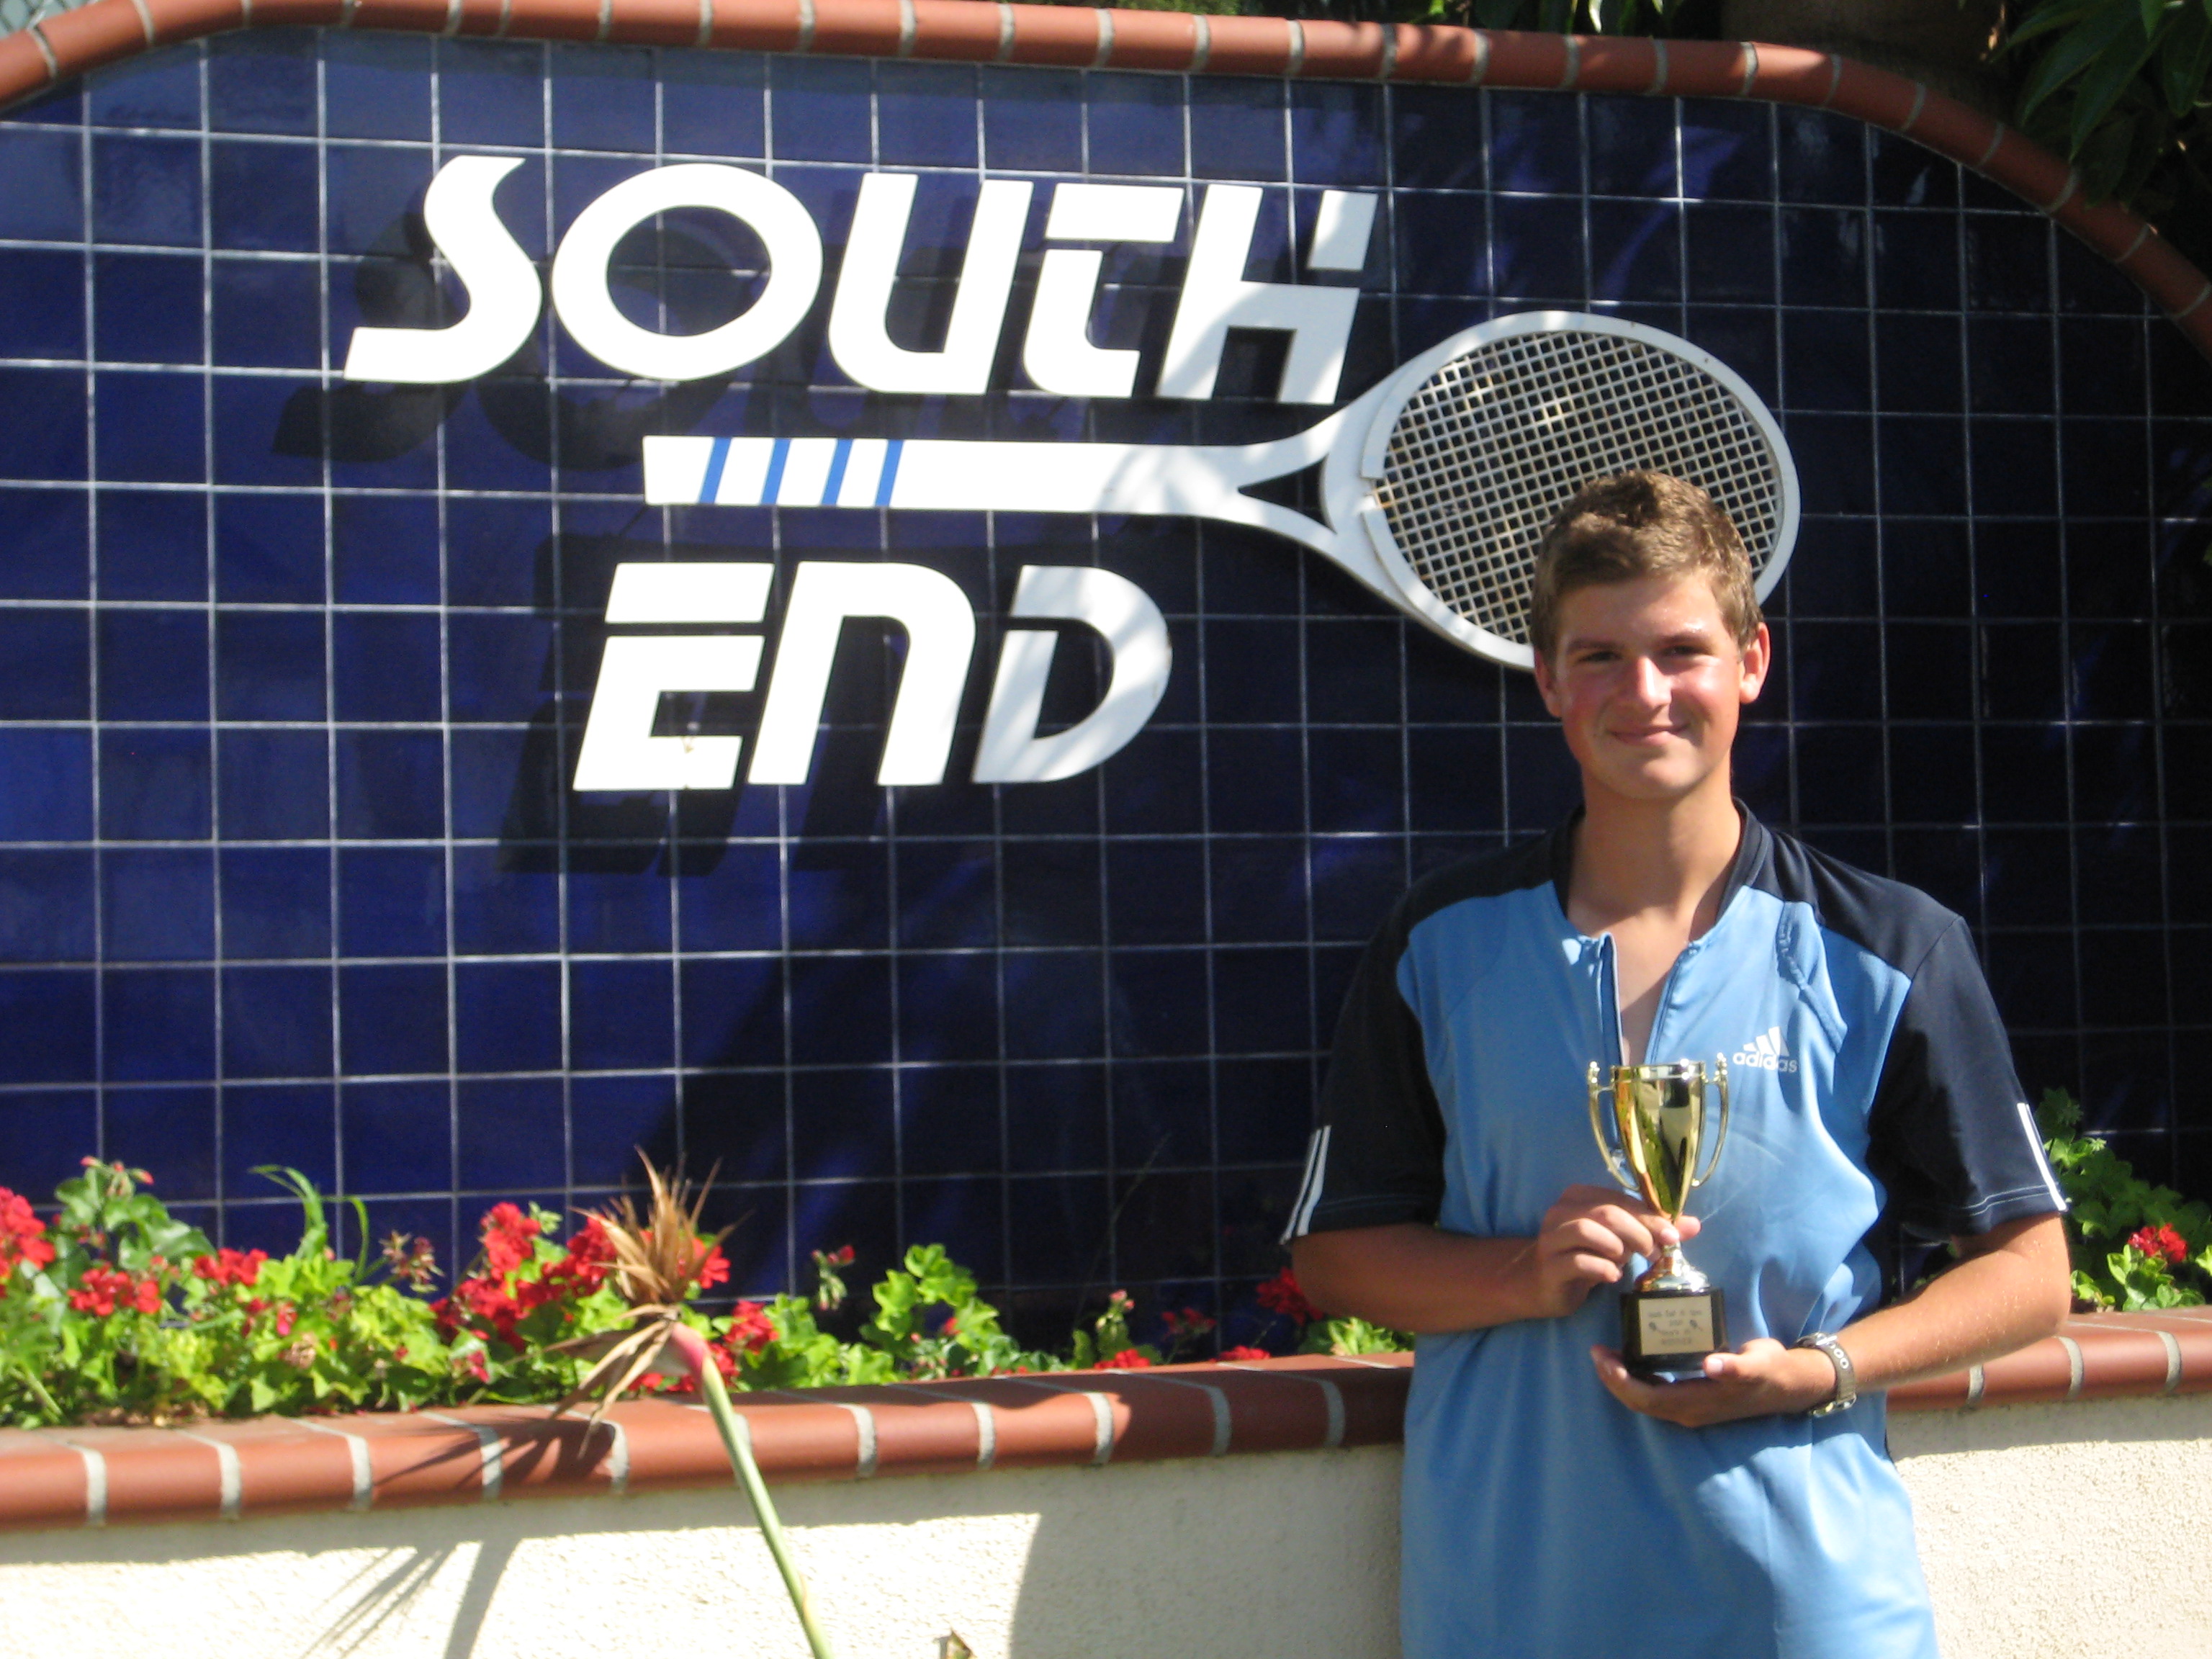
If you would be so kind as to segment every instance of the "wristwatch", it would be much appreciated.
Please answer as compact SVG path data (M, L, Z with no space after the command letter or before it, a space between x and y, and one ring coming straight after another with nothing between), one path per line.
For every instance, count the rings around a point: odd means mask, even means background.
M1808 1416L1823 1417L1848 1409L1856 1402L1857 1393L1855 1369L1848 1353L1835 1336L1823 1331L1807 1334L1794 1344L1794 1347L1818 1349L1832 1364L1836 1376L1836 1390L1829 1401L1808 1409Z

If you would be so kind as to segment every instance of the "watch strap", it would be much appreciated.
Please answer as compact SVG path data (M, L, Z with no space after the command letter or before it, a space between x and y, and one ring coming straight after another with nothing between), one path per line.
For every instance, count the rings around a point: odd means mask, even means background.
M1856 1401L1857 1391L1855 1368L1847 1352L1834 1335L1823 1332L1815 1332L1800 1339L1793 1346L1819 1350L1830 1360L1836 1375L1836 1391L1829 1400L1808 1410L1808 1416L1823 1417L1848 1409Z

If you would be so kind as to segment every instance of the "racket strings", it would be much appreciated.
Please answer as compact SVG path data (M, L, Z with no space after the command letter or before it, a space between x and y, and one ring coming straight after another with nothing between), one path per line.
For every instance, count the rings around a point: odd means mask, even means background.
M1527 642L1527 580L1541 535L1560 507L1583 483L1625 471L1650 469L1685 478L1704 488L1735 524L1756 572L1775 552L1782 497L1774 456L1754 419L1727 386L1687 360L1629 337L1559 330L1493 340L1443 366L1409 398L1394 425L1376 494L1395 538L1423 582L1444 605L1474 625L1516 643Z

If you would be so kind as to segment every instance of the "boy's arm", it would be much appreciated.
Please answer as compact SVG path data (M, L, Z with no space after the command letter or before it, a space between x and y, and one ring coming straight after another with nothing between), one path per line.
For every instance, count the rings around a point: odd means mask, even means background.
M1563 1316L1580 1307L1593 1288L1619 1282L1632 1253L1649 1258L1667 1245L1696 1235L1697 1218L1686 1216L1680 1230L1616 1188L1577 1185L1560 1195L1534 1237L1486 1238L1448 1232L1423 1223L1409 1222L1309 1234L1293 1241L1293 1264L1302 1291L1316 1307L1414 1333L1437 1333L1489 1327L1517 1320Z
M2070 1273L2061 1216L2048 1214L2006 1223L1983 1235L1954 1240L1962 1260L1908 1296L1835 1333L1850 1358L1862 1394L1962 1370L2057 1333L2070 1305ZM1810 1410L1833 1397L1837 1381L1832 1363L1817 1350L1787 1347L1771 1339L1757 1339L1736 1352L1710 1357L1705 1382L1655 1386L1635 1380L1610 1350L1592 1350L1598 1376L1613 1394L1632 1410L1685 1426L1698 1426L1749 1416Z

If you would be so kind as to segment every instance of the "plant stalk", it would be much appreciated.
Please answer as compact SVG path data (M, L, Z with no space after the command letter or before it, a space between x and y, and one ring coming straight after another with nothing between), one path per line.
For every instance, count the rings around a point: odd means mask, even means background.
M815 1659L835 1659L827 1638L817 1623L805 1583L792 1554L778 1515L752 1454L748 1437L741 1431L718 1368L709 1360L696 1367L696 1374L735 1473L750 1501Z

